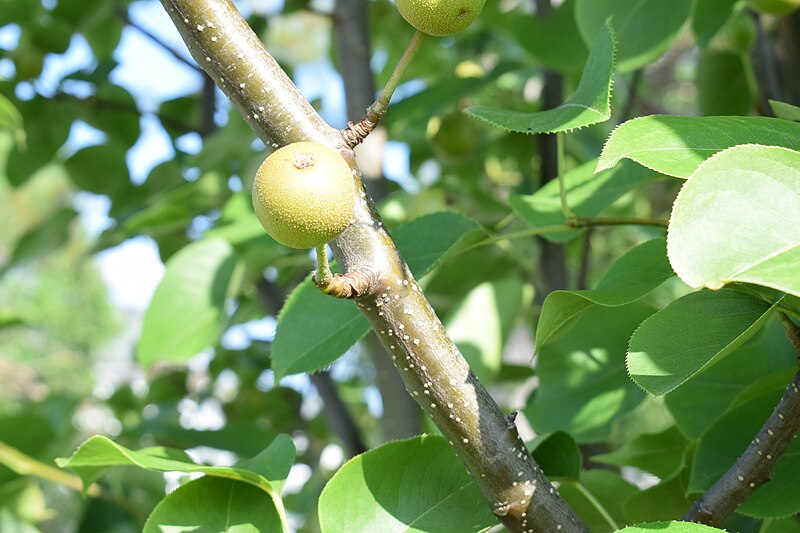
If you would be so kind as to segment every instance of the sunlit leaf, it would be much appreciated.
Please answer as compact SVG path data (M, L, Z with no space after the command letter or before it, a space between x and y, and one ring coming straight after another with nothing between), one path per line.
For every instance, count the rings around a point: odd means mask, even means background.
M340 469L328 483L320 496L319 509L320 526L323 533L357 533L368 532L378 533L402 531L409 533L462 533L468 531L479 531L498 522L481 493L451 448L443 438L435 436L422 436L408 440L389 443L369 451L351 460Z
M797 271L800 260L800 152L778 147L749 145L731 148L709 159L696 170L680 192L674 206L669 228L668 253L671 264L680 278L691 286L717 289L730 282L744 282L762 285L800 296L800 276Z
M575 94L558 108L531 113L516 112L500 108L474 107L465 110L468 114L492 125L506 130L524 133L550 133L567 131L607 120L610 116L611 77L614 69L614 34L611 26L608 22L595 38L578 87Z
M219 238L198 241L184 248L167 262L165 275L159 284L144 317L141 336L137 349L137 357L140 363L146 366L158 361L186 361L216 341L221 333L225 315L224 306L236 262L236 258L230 243Z
M652 115L627 121L614 130L606 142L599 159L596 172L615 166L622 158L629 158L660 173L687 179L704 160L718 152L736 145L751 143L779 146L800 150L800 123L765 117L703 117Z

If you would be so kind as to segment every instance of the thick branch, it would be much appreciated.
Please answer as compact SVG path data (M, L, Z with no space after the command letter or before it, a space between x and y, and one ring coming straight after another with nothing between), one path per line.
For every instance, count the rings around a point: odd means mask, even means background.
M698 500L684 516L684 520L702 523L713 526L719 526L759 487L771 479L774 466L800 429L800 371L793 379L779 403L753 440L731 468ZM787 319L787 334L800 355L800 329Z
M260 136L280 144L303 140L322 142L337 149L353 169L357 186L353 223L330 245L344 272L369 271L378 273L376 291L356 301L388 351L413 397L430 415L465 464L495 513L510 531L587 531L574 512L558 494L529 454L516 429L476 378L450 338L403 261L366 193L358 175L353 153L339 133L327 126L303 99L227 0L162 0L196 58L234 101ZM256 120L252 115L259 105L265 107Z

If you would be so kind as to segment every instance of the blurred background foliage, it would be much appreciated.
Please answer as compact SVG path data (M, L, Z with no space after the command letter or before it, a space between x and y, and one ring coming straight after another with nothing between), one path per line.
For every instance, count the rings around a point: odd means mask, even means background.
M299 452L284 498L299 531L316 531L316 499L325 482L347 457L389 439L435 430L411 402L375 339L368 336L328 370L309 376L290 376L275 384L270 355L276 317L289 291L314 268L307 252L283 248L264 234L250 210L251 177L267 152L227 101L192 61L158 2L151 0L0 0L0 425L0 440L43 462L66 456L88 435L105 434L132 448L157 444L192 449L199 460L226 464L258 453L280 431L292 435ZM358 152L368 185L389 229L428 213L456 209L491 229L524 229L506 205L511 194L530 194L552 178L553 143L546 138L503 132L470 120L460 110L485 103L528 112L555 106L574 91L588 50L573 13L575 1L491 0L475 25L456 38L431 39L412 64L383 125ZM613 126L643 114L769 114L766 97L800 104L800 13L764 14L732 0L698 0L653 55L615 76L611 120L566 136L568 168L595 158ZM532 335L540 303L555 288L590 288L620 254L661 230L641 227L590 230L564 244L532 238L475 249L443 263L422 281L433 305L451 329L465 333L461 347L471 360L492 357L479 372L504 409L523 409L535 396ZM339 128L356 119L388 77L413 32L388 0L370 0L367 21L357 1L243 0L236 3L259 36L325 118ZM113 471L103 479L104 498L84 500L75 492L48 481L19 475L0 465L0 531L136 531L153 506L179 478L131 470ZM236 261L200 348L142 368L135 356L145 310L167 262L191 244L213 237L221 238ZM566 428L543 420L541 430L569 429L590 455L670 425L662 403L648 400L623 373L612 377L626 400L594 407L608 419L584 421L569 405L549 416L569 421ZM672 280L636 307L592 316L581 323L583 338L613 358L643 316L688 289ZM680 184L662 180L623 195L606 212L614 216L665 217ZM585 360L571 370L552 367L541 370L565 377L565 388L593 378ZM342 38L354 25L368 29L370 53L361 55ZM499 323L487 345L475 346L469 329L488 320ZM197 265L187 261L175 275L190 280ZM556 343L550 350L571 353L568 343ZM170 334L170 323L164 322L156 342Z

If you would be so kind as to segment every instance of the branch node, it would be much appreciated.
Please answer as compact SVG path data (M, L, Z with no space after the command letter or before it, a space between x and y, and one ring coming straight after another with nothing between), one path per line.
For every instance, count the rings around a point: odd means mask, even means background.
M517 412L516 410L511 412L506 416L506 425L509 430L512 430L516 428L515 421L518 414L518 410Z
M342 134L348 147L353 148L362 142L373 130L376 124L368 118L364 117L357 123L350 121L348 122L348 126L341 131Z
M335 298L348 299L357 299L373 293L378 285L379 277L378 273L372 269L364 268L351 271L344 274L335 274L328 280L318 279L316 270L312 274L312 280L322 292Z

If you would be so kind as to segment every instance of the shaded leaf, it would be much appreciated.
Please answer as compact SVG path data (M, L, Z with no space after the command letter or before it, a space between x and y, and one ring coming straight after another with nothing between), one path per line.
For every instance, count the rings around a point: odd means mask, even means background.
M165 497L154 509L144 526L143 533L163 533L167 531L210 531L221 533L256 533L282 531L281 518L269 495L250 484L235 480L206 476L201 478L187 482Z
M24 150L26 146L26 133L24 127L23 119L21 114L11 101L4 95L0 94L0 131L5 130L10 132L18 149Z
M594 442L606 439L610 433L613 420L618 416L635 408L644 397L644 393L629 380L625 373L624 358L628 340L633 330L653 311L649 308L635 303L620 308L595 307L584 313L574 328L573 334L546 345L538 355L537 372L541 383L524 411L536 432L543 433L558 430L567 431L580 442Z
M745 282L769 287L800 296L800 277L797 266L800 262L800 152L778 147L749 145L735 147L719 153L702 164L683 187L676 200L670 222L668 252L671 264L680 278L691 286L717 289L730 282Z
M321 293L308 278L292 292L279 315L276 336L272 346L273 368L277 376L314 371L333 363L339 356L369 331L369 324L352 302L332 298ZM400 227L393 232L398 249L415 276L419 277L432 268L448 253L478 234L480 227L476 222L455 212L441 212L419 218Z
M696 0L692 21L692 28L698 45L702 48L706 47L715 35L720 31L731 16L740 0Z
M736 350L718 363L671 392L665 398L665 403L681 431L692 439L698 438L728 407L737 395L743 391L756 379L796 365L795 353L778 321L772 318L753 340Z
M586 43L593 42L607 17L611 19L617 33L618 43L617 55L619 68L622 72L629 72L645 65L660 56L675 39L692 12L693 0L675 0L668 2L661 0L577 0L575 14L578 27Z
M376 533L400 531L426 533L478 531L497 522L481 493L445 440L436 436L421 436L412 439L385 444L352 459L339 470L324 488L319 501L320 526L323 533L372 532Z
M678 299L643 322L630 339L630 345L627 357L627 365L631 378L645 390L654 395L665 394L713 365L739 347L761 328L774 309L758 298L730 290L723 290L718 292L704 291L690 293Z
M752 143L787 147L796 150L800 149L800 124L784 120L765 117L701 117L653 115L627 121L615 129L606 142L598 162L597 172L612 167L625 157L661 173L681 178L688 178L705 159L718 152L736 145Z
M571 291L553 291L545 297L536 331L535 339L537 351L546 344L554 341L566 334L581 314L594 305L609 306L613 307L631 303L645 296L674 274L666 257L666 239L658 238L646 242L630 250L615 262L593 290Z
M770 105L777 118L794 121L800 121L800 107L784 102L773 100L769 100Z
M688 484L689 468L687 467L672 477L632 495L623 503L623 510L627 521L634 523L650 520L668 520L675 517L684 515L694 502L686 496L685 490Z
M557 431L549 433L537 435L535 439L527 444L536 463L550 479L554 478L578 480L580 476L582 463L582 455L577 442L568 433L561 431Z
M606 470L589 470L584 472L580 482L567 481L560 484L559 492L593 533L604 533L614 531L615 527L598 511L597 504L599 504L617 525L625 523L622 507L623 502L631 495L637 492L637 488L620 477L617 473Z
M141 336L137 349L137 360L146 366L158 361L186 361L215 342L220 335L225 317L224 306L236 262L236 258L230 243L217 238L198 241L182 249L167 262L165 275L159 284L144 317Z
M745 115L749 113L753 104L753 96L746 64L740 54L726 51L715 51L707 50L702 53L697 68L697 78L696 83L699 94L699 102L700 112L704 115Z
M115 143L110 143L82 148L65 161L64 165L73 183L81 189L96 194L102 194L114 198L130 188L130 177L125 159L126 151L123 147Z
M77 212L71 208L64 207L51 214L40 224L34 227L21 236L14 245L9 262L5 267L9 267L20 263L52 252L66 243L69 237L70 223L77 216Z
M466 113L492 125L506 130L524 133L550 133L568 131L608 120L610 116L611 77L614 69L614 35L609 22L596 36L575 94L563 104L556 108L532 113L517 112L499 108L477 107L467 108Z
M488 17L493 29L511 35L522 48L548 68L567 73L579 73L587 60L588 50L582 40L575 21L574 12L575 0L567 0L550 11L547 17L527 16L515 11L492 18L491 5L487 5L480 17L485 21Z
M662 479L667 479L675 475L683 465L683 458L688 442L677 427L673 426L657 434L643 434L619 448L608 453L592 456L593 461L605 464L620 466L632 466L655 475Z

